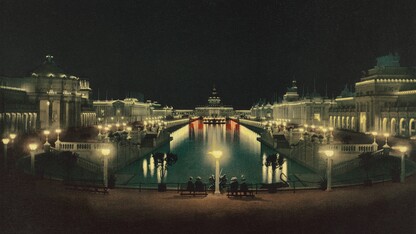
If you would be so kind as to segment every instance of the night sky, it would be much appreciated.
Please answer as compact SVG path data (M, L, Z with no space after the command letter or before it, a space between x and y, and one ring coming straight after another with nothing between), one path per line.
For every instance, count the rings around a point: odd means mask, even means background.
M279 1L205 0L174 1L170 0L101 1L85 0L79 1L35 0L0 0L0 75L13 76L27 75L43 61L46 54L53 54L56 62L68 73L90 80L95 99L99 88L101 100L108 92L108 97L123 98L128 90L142 92L146 98L179 108L190 108L200 104L205 104L214 82L224 102L238 108L248 108L261 97L272 101L276 94L282 95L293 79L297 79L300 92L313 91L314 78L318 93L325 94L325 86L328 85L328 96L338 95L347 83L352 85L361 78L361 71L373 67L377 56L397 52L402 56L401 65L416 66L416 1L368 1L360 0L338 1L308 0L304 1L284 0Z

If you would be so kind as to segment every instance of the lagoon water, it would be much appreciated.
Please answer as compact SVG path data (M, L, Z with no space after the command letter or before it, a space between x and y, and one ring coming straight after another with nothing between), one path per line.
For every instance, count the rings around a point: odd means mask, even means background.
M264 161L267 155L275 152L273 150L264 146L257 140L258 134L243 126L232 121L220 125L204 124L200 121L195 121L185 126L180 128L172 133L173 140L168 144L158 149L157 152L171 152L178 155L178 161L173 166L169 168L165 180L166 183L185 183L190 176L195 177L200 176L204 182L208 182L208 178L215 173L215 161L213 157L209 152L215 150L220 150L224 153L220 160L221 175L226 173L228 180L235 175L239 180L243 174L249 183L269 183L279 181L279 168L273 174L270 168L264 167ZM154 167L151 155L146 156L118 172L118 176L117 183L126 185L135 186L140 183L149 185L160 182L160 172ZM282 172L290 176L294 172L302 173L306 169L297 164L287 159L283 167ZM288 167L292 173L288 174Z

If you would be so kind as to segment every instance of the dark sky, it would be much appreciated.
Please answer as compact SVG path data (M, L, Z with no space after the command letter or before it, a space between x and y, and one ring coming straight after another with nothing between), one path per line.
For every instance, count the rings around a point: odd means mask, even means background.
M0 75L15 76L27 75L44 60L46 54L53 54L56 62L69 73L90 80L96 98L99 87L102 99L106 89L113 98L122 98L127 91L140 91L148 98L179 108L188 108L205 103L214 82L225 104L233 105L237 108L248 108L261 97L272 100L276 93L281 96L292 79L298 80L299 90L312 91L315 78L317 91L324 95L327 84L329 96L338 95L346 83L352 84L359 80L361 71L375 66L375 57L397 51L402 57L401 65L416 66L416 1L369 1L359 0L339 1L307 0L303 1L287 0L276 1L208 0L190 0L186 1L158 0L95 1L91 0L74 1L40 0L0 0Z

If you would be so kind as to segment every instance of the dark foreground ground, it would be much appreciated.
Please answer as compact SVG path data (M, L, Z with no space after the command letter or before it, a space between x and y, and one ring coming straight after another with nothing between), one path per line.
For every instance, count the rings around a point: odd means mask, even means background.
M259 233L412 233L416 233L416 176L408 177L405 184L387 182L369 187L360 187L340 188L330 192L315 190L311 191L279 192L275 194L261 193L253 199L229 199L224 195L216 196L211 194L206 197L183 197L174 192L159 193L155 191L144 191L119 189L110 191L108 195L90 193L65 189L59 181L35 180L22 176L2 176L0 233Z

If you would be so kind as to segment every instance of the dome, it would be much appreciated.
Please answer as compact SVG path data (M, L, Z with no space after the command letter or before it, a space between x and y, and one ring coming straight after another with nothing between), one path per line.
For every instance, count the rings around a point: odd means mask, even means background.
M32 72L32 76L51 77L55 77L66 78L67 76L63 70L58 66L57 66L53 60L53 56L52 55L48 55L47 54L46 59L43 63Z

